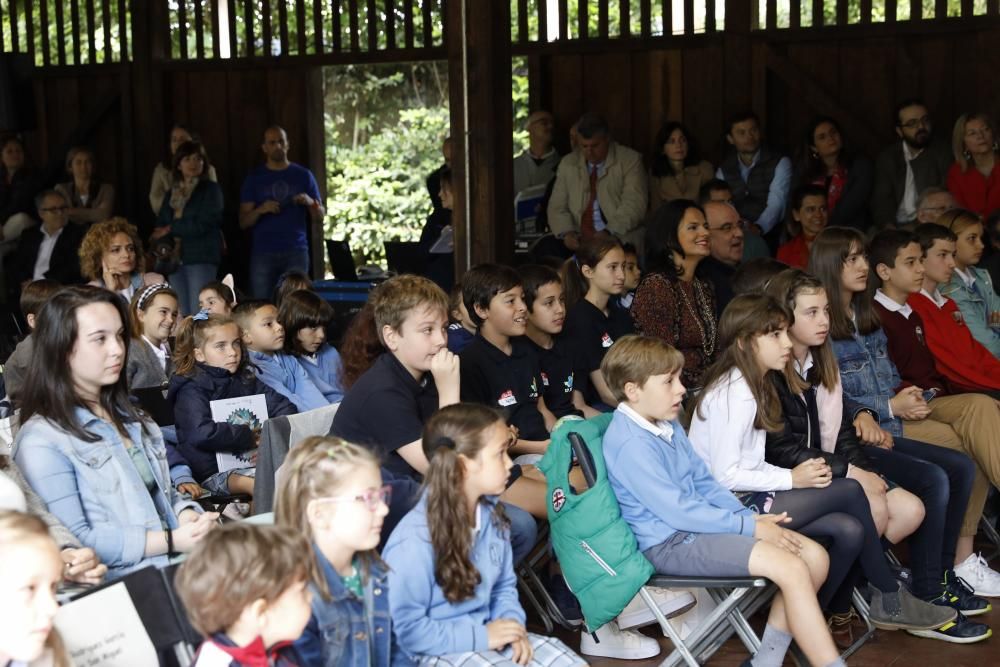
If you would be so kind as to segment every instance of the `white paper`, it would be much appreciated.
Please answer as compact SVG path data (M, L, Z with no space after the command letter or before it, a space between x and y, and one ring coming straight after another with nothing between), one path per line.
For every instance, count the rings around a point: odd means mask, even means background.
M146 631L124 584L119 583L65 605L59 609L54 623L76 667L158 667L158 661L155 649Z
M249 396L214 400L209 403L213 420L218 423L225 423L245 425L251 428L255 433L259 433L264 423L268 418L266 399L263 393ZM234 469L252 467L256 466L256 448L241 453L221 452L216 453L217 464L220 472Z

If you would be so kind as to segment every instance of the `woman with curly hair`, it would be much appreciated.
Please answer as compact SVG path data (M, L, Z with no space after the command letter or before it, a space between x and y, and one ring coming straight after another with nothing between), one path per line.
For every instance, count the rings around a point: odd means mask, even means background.
M142 286L162 283L166 280L161 274L144 272L144 257L141 244L136 227L123 218L115 217L92 226L83 238L79 250L81 273L90 280L89 284L105 288L120 294L126 301L130 301L136 290Z

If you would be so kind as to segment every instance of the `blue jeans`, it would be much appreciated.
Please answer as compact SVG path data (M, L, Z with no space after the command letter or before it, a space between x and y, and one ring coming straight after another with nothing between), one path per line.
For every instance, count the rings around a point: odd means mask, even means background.
M217 276L218 268L215 264L201 263L197 264L183 264L167 278L177 293L181 315L189 315L199 312L198 296L202 287L208 283L215 280Z
M865 452L875 461L880 474L920 498L925 508L925 517L919 528L909 538L911 566L913 577L913 593L921 597L940 594L943 571L953 566L958 538L971 491L976 466L970 458L960 452L897 436L892 450L866 446Z
M308 249L302 248L273 253L254 253L250 259L250 290L254 298L261 299L270 299L280 277L286 272L293 270L308 272L310 263Z

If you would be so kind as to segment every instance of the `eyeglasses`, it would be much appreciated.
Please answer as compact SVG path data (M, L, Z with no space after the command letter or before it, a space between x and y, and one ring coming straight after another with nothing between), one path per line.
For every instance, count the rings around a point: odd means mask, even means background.
M718 227L709 227L709 231L719 231L725 233L732 233L735 229L746 230L748 223L746 220L741 219L734 223L726 223Z
M69 210L69 207L64 205L65 206L54 207L40 208L39 211L43 213L63 213Z
M390 505L392 494L392 487L389 485L385 485L378 489L370 489L359 495L353 496L339 496L315 498L312 502L331 502L335 503L352 502L360 502L364 504L369 511L376 511L381 504Z
M928 116L924 116L918 119L912 119L900 124L902 128L913 130L922 127L930 127L931 123L931 118Z

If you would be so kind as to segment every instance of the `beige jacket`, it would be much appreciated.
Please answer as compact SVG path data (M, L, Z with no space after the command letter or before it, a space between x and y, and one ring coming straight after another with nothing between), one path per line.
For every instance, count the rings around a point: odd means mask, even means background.
M622 240L641 246L645 229L644 224L647 206L647 177L639 152L612 141L605 161L606 167L604 173L598 180L597 193L601 213L609 231ZM589 200L590 190L586 161L581 152L575 151L562 159L558 167L555 184L548 206L548 224L553 234L560 235L580 231L580 220Z

